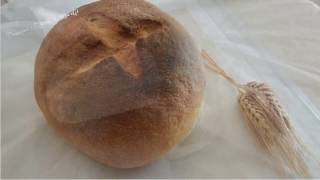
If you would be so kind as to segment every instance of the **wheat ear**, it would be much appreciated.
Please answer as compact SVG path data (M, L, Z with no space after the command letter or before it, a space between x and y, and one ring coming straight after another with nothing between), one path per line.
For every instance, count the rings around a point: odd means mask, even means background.
M286 172L286 168L297 176L304 177L310 177L307 166L303 157L304 147L296 136L287 114L282 107L271 89L263 83L254 82L250 82L244 85L239 84L233 79L221 68L217 65L213 59L209 56L207 52L203 50L201 53L202 57L207 61L206 67L222 76L239 90L239 103L241 111L249 126L256 136L258 141L271 156L276 163L280 174L287 176L290 174Z

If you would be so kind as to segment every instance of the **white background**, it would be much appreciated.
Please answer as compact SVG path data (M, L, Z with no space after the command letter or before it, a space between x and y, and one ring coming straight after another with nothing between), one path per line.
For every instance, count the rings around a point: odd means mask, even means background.
M81 5L91 1L85 0L78 1L46 0L12 0L1 8L1 52L1 112L1 136L2 178L166 178L261 177L277 177L272 164L257 143L241 117L237 103L237 91L226 82L214 74L207 72L207 84L204 108L199 122L189 137L163 158L145 167L127 170L113 169L93 161L68 144L47 125L35 102L33 91L33 72L35 56L42 40L49 29L68 12ZM156 0L152 2L176 18L193 36L201 48L206 49L226 71L239 81L243 83L254 80L265 82L275 91L288 112L299 135L314 153L320 154L320 10L316 3L306 0ZM320 177L319 167L310 162L310 168L315 177Z

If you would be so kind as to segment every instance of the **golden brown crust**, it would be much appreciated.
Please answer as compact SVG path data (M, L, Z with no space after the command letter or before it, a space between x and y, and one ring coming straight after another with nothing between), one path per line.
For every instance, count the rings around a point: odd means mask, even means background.
M170 149L182 139L191 129L195 121L202 99L204 84L201 62L198 58L198 52L191 39L182 27L170 17L152 5L141 0L103 0L81 7L77 16L71 16L59 22L48 34L42 44L37 56L35 71L35 95L39 105L49 123L71 142L88 155L99 161L112 166L125 168L141 166L159 157Z

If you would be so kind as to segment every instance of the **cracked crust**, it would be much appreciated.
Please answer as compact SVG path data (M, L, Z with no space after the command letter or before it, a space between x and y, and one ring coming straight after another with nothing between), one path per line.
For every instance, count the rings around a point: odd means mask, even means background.
M158 158L169 150L186 136L194 124L202 101L204 82L201 63L198 52L187 32L173 19L152 5L141 0L106 0L93 3L80 7L77 16L71 16L62 20L50 31L40 47L36 60L35 71L35 93L37 102L49 123L65 138L91 157L103 163L116 167L125 168L138 167Z

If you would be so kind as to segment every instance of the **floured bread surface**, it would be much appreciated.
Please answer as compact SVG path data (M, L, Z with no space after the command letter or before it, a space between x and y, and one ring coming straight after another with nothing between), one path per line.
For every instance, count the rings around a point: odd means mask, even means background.
M78 9L78 14L65 18L55 25L44 40L37 55L35 71L35 93L37 101L48 122L65 138L91 157L101 162L112 166L124 168L141 166L159 157L173 147L188 133L195 122L202 99L204 86L204 79L199 53L189 35L177 22L154 6L141 0L104 0L83 6Z

